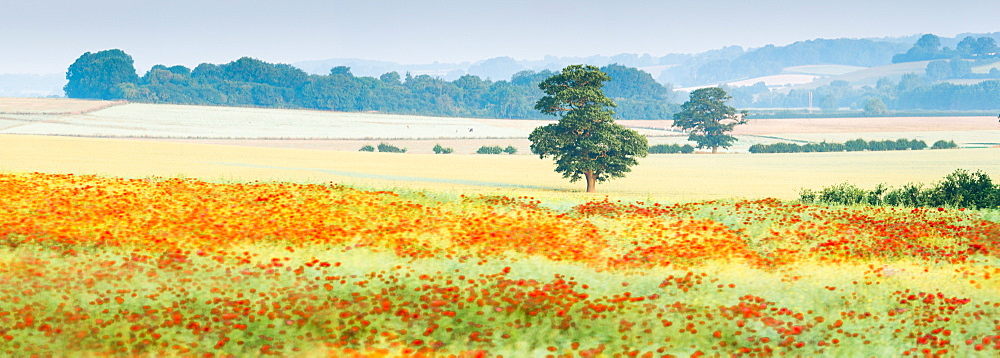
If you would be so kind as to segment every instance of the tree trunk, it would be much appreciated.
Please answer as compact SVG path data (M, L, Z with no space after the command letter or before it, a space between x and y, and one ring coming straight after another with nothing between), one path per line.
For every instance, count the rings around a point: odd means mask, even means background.
M712 154L717 154L718 150L718 148L719 147L715 146L713 147L712 148Z
M587 183L587 191L588 193L592 193L596 192L596 176L592 170L588 170L584 172L584 173Z

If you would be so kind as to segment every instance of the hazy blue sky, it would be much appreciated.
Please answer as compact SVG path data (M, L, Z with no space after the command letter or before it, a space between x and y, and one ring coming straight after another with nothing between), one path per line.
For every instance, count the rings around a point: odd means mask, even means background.
M246 55L270 62L289 63L304 60L351 57L414 64L418 63L474 61L506 55L519 59L541 59L544 55L569 56L610 55L632 53L660 56L670 53L694 53L730 45L757 47L768 44L783 45L796 41L820 38L901 36L928 33L951 37L963 32L1000 32L1000 0L679 0L675 1L603 0L506 0L500 1L444 0L3 0L0 11L0 73L62 73L82 53L118 47L133 56L140 73L155 64L194 66L202 62L225 63Z

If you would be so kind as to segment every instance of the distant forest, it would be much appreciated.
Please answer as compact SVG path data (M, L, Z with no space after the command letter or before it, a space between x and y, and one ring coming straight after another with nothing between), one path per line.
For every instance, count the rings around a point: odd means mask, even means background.
M537 84L554 73L550 71L520 71L509 80L491 81L470 74L451 81L424 75L414 76L392 72L382 74L379 78L354 76L348 66L336 66L327 75L309 75L300 69L286 64L273 64L247 57L225 64L217 65L204 63L192 69L182 66L154 66L143 77L138 77L132 64L132 58L119 49L83 54L68 70L67 96L79 98L124 99L137 102L282 108L300 108L355 112L378 112L402 114L512 119L528 119L545 118L533 105L542 95ZM670 118L676 106L670 97L671 91L658 83L647 73L634 68L611 64L600 69L612 77L604 88L605 94L617 103L616 113L619 118L642 119Z
M910 39L909 44L896 40L847 39L802 41L785 46L769 46L748 50L734 46L695 55L669 55L662 57L627 55L585 58L550 58L533 68L507 57L479 62L469 70L511 77L484 77L453 69L447 77L392 71L366 76L355 75L350 67L336 64L323 74L311 74L290 64L274 64L247 57L224 64L204 64L194 67L156 65L141 77L136 73L131 56L118 49L84 54L69 67L65 92L71 98L127 99L134 102L314 109L341 111L515 119L545 119L533 106L541 95L537 83L557 72L565 62L578 60L584 63L618 61L600 67L612 78L603 89L617 104L616 117L628 119L669 119L686 98L673 90L674 84L710 84L780 74L788 67L823 64L875 67L905 62L928 61L924 71L882 78L874 85L839 80L814 88L774 90L762 83L741 87L721 86L734 98L730 104L740 108L819 108L826 111L861 110L874 106L885 110L866 112L872 115L884 115L889 111L931 110L942 111L1000 109L1000 57L995 34L948 39L928 34ZM639 67L661 69L658 81Z

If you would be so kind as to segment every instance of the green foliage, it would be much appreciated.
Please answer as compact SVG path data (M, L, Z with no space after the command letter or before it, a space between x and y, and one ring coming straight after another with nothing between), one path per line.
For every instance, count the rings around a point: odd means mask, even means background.
M738 111L724 103L731 98L722 88L712 87L695 90L690 95L690 100L681 105L681 112L674 115L673 126L690 132L688 140L698 143L698 148L712 148L713 153L717 152L719 147L726 148L731 147L736 138L727 134L737 125L745 124L747 111Z
M931 147L931 149L953 149L958 147L956 143L952 140L953 141L937 140Z
M448 147L444 147L439 144L436 144L433 148L434 153L437 154L450 154L453 152L453 148Z
M958 169L944 178L943 180L925 188L923 184L907 184L900 188L892 189L881 184L872 190L861 189L849 183L844 183L822 189L818 192L808 189L800 190L800 200L804 203L819 203L849 205L863 204L870 205L885 205L911 207L949 207L972 208L1000 208L1000 186L994 185L990 177L980 171L972 173L962 169Z
M694 152L694 147L689 144L684 144L683 146L676 144L659 144L650 146L648 152L651 154L673 154L678 153L685 154L689 154Z
M503 149L503 152L511 155L515 154L518 152L517 148L510 145L509 145Z
M476 153L479 154L499 154L503 153L504 149L502 147L498 146L486 146L484 145L478 149Z
M755 144L749 148L750 153L788 153L811 152L830 152L853 151L862 151L866 150L873 151L919 150L927 148L925 141L915 139L911 140L904 139L876 141L866 141L862 139L855 139L842 144L838 143L829 143L825 142L817 143L809 143L801 145L793 143Z
M63 87L67 97L74 98L103 99L109 100L126 98L125 89L132 88L127 85L139 83L132 57L120 49L113 49L93 53L87 52L80 56L74 63L70 65L66 74L67 84Z
M388 144L383 142L384 143L380 143L377 147L379 152L394 153L404 153L408 150L405 148L400 148L396 146Z
M509 80L494 81L471 75L463 76L451 82L426 75L413 76L390 72L376 78L355 76L347 66L334 66L327 75L310 75L290 65L270 63L247 57L221 65L203 63L192 70L181 66L156 65L140 79L135 74L131 58L119 49L92 54L87 53L71 66L67 75L70 82L66 88L70 97L111 99L122 98L139 102L289 108L305 108L340 111L372 111L403 114L515 119L537 119L545 116L532 108L533 104L544 95L538 88L538 83L554 74L549 70L516 72ZM621 114L630 118L655 119L669 118L674 112L668 101L670 90L657 83L647 74L634 68L610 65L619 78L614 87L624 103Z
M541 158L552 156L557 163L556 171L573 182L586 177L588 193L596 190L596 183L623 176L630 171L631 166L638 164L636 158L647 156L648 144L646 138L635 131L614 123L614 113L610 108L616 104L604 95L602 90L603 82L612 79L595 66L573 65L565 68L559 73L546 79L539 84L539 89L546 95L536 102L535 108L542 113L559 116L560 120L556 123L536 128L530 135L532 153L537 154Z
M676 112L675 104L671 104L671 90L656 82L649 73L637 69L616 64L612 64L599 68L611 78L602 89L606 96L612 99L617 105L615 112L619 118L638 119L666 119Z
M359 149L359 151L366 152L374 152L376 148L371 145L365 145Z

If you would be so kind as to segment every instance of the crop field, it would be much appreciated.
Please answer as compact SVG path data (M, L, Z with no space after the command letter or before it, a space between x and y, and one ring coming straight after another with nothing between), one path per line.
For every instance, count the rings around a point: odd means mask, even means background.
M333 182L377 188L431 189L473 194L478 193L541 196L581 195L582 183L570 183L554 172L552 162L531 155L421 154L373 153L308 149L270 148L134 140L0 135L4 148L0 153L0 171L90 174L135 178L153 176L201 178L207 180L274 180L319 183ZM622 195L629 198L653 197L659 200L682 201L730 198L761 198L795 199L800 189L821 187L849 181L861 186L872 187L880 183L898 187L911 182L929 183L940 179L956 169L981 170L994 177L1000 177L1000 148L932 151L834 153L690 155L651 155L640 162L627 177L598 185L599 195Z
M597 194L582 193L583 183L570 183L553 171L553 162L530 155L466 155L480 144L513 145L528 153L522 133L543 122L429 118L338 113L126 104L77 115L40 115L0 134L0 352L5 356L454 356L458 357L843 356L875 357L896 356L995 357L1000 351L1000 209L915 208L803 205L795 201L800 190L850 182L861 187L935 182L956 169L978 170L1000 179L1000 148L991 148L994 118L953 118L947 126L913 119L844 120L766 120L744 127L740 141L791 140L812 136L875 139L884 136L951 135L968 149L849 153L649 155L625 178L599 184ZM46 121L62 122L61 130L104 127L134 133L108 132L93 139L67 132L27 135L22 132ZM684 140L665 121L622 121L653 135L650 142ZM357 152L357 147L383 141L412 148L407 154ZM426 154L435 143L461 148L456 155ZM372 122L385 125L372 137L360 131ZM317 125L315 132L293 127L299 120ZM162 118L148 126L140 118Z

